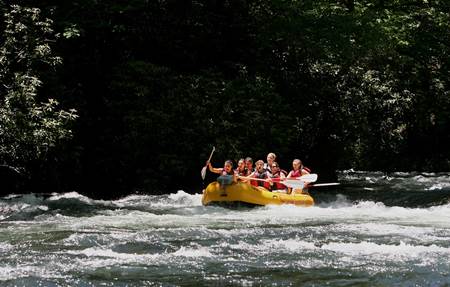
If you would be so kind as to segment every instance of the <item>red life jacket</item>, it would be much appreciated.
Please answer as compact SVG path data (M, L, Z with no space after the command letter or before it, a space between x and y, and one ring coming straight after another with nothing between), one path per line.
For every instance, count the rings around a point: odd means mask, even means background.
M304 170L308 172L309 173L312 171L308 168L306 167L302 167L298 170L292 170L291 173L291 178L297 178L302 176L302 170Z
M267 189L270 190L270 183L265 181L259 181L251 180L250 183L251 185L256 186L262 186ZM256 170L253 176L255 178L263 179L267 179L268 177L267 173L268 172L264 171L261 173L260 173L257 171Z
M239 171L238 167L236 170L235 168L235 174L241 176L245 176L249 175L247 174L247 170L245 167L243 171Z
M273 185L271 186L271 190L281 190L286 188L286 186L281 183L280 180L280 174L278 173L279 174L271 175L272 180L273 179L276 179L273 181Z
M292 170L291 173L291 178L297 178L301 176L302 174L301 169L297 170Z

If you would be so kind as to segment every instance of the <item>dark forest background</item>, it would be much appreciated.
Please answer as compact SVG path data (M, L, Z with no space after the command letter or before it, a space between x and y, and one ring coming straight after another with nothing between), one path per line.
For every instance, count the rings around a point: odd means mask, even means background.
M3 186L0 193L23 191L56 192L75 190L92 197L116 197L138 191L155 194L181 189L200 192L202 186L200 171L214 145L217 150L212 163L220 167L224 160L249 156L264 160L268 152L276 152L283 168L288 169L293 158L299 158L324 180L333 179L336 170L352 168L364 170L399 171L449 171L450 164L450 2L446 0L308 1L266 0L244 1L135 0L119 1L93 0L51 1L0 1L0 161Z

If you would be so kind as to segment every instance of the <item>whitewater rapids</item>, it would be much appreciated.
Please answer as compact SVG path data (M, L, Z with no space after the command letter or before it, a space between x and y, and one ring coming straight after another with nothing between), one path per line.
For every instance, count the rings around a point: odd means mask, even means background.
M301 208L289 205L230 210L219 207L202 207L200 194L189 194L183 191L161 196L134 195L113 201L94 200L74 192L47 196L39 195L11 195L0 199L0 286L199 286L203 285L274 286L360 285L365 286L438 286L450 284L450 176L446 174L396 174L388 176L382 173L365 173L349 171L341 174L342 188L310 191L319 203L315 207Z

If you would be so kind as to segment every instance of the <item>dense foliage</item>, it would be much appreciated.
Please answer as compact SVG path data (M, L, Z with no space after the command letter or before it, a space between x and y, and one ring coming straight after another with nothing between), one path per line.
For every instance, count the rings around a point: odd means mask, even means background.
M53 32L51 28L51 19L41 19L39 8L24 8L13 4L4 15L5 19L4 33L0 50L0 103L0 157L3 170L7 168L19 174L26 173L25 179L29 178L28 173L33 172L32 165L45 159L48 153L60 143L71 136L71 131L68 127L68 123L76 118L75 110L66 111L59 109L57 100L50 98L43 102L39 101L37 93L42 83L38 75L46 68L53 67L60 63L60 58L52 56L50 47L48 43Z
M67 109L76 108L79 117L73 128L73 139L54 148L54 152L41 159L37 182L58 190L75 190L104 197L141 190L154 193L179 188L200 190L199 172L213 145L218 149L213 161L218 166L227 158L236 159L246 156L264 159L268 151L277 152L282 166L288 169L291 158L298 157L324 178L332 176L335 169L406 170L431 171L450 169L450 117L450 21L448 0L418 1L395 0L287 1L283 0L197 1L146 0L112 1L75 0L71 1L19 1L22 7L39 7L46 18L52 18L56 36L50 47L64 62L56 71L43 70L42 66L14 66L16 75L32 75L36 81L25 78L13 78L3 65L17 49L16 45L8 44L12 31L8 23L23 20L8 18L16 6L1 5L4 17L2 55L2 115L9 109L4 103L8 96L20 93L33 96L24 98L27 118L23 123L26 137L18 138L29 144L22 152L13 151L5 137L0 143L2 160L9 165L16 165L10 154L20 155L22 161L35 161L43 147L52 146L69 132L63 123L74 118L76 113L59 111L53 99L44 104L35 104L36 93L41 99L55 98ZM36 55L37 51L24 38L17 43L26 46L20 53L28 59L45 59L52 54ZM26 32L37 39L42 32L40 24L50 30L50 24L35 17ZM49 112L39 118L33 113L47 108ZM49 128L44 123L49 121L53 123Z

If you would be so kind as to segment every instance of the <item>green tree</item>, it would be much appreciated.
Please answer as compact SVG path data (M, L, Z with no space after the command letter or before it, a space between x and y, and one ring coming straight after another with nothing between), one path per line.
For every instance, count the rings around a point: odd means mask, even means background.
M49 151L72 135L68 125L77 117L76 111L72 109L68 111L59 108L58 101L54 99L39 99L39 89L42 84L40 77L43 73L61 63L61 58L52 55L50 44L54 40L51 20L41 16L39 9L14 5L7 7L4 15L5 23L3 34L3 42L0 48L0 163L9 166L26 170L28 164L32 161L45 159Z

